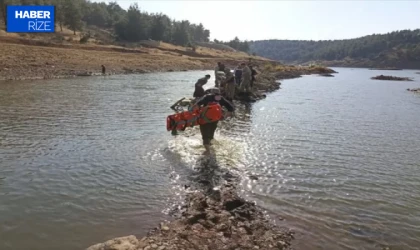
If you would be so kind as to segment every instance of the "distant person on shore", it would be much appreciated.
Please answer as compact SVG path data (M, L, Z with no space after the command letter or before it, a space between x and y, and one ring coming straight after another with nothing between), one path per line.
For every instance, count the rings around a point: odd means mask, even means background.
M249 67L251 71L251 81L250 85L251 89L253 88L254 84L254 83L256 80L255 76L258 74L257 71L252 67L254 66L249 66Z
M219 76L218 71L222 71L223 73L225 66L220 62L218 62L216 67L215 68L215 86L218 87L220 86L220 81L221 81Z
M250 87L252 75L251 69L244 63L241 64L242 70L242 80L240 86L240 91L245 93L249 93L250 91Z
M225 87L224 91L226 99L230 101L233 101L235 93L235 87L236 89L234 76L229 68L225 68L226 79L225 79L224 83Z
M102 71L102 75L105 75L106 73L106 69L104 65L101 65Z
M198 79L196 83L195 84L195 90L193 94L193 97L197 99L202 97L206 94L205 93L203 86L207 83L211 76L208 74L202 78Z
M239 86L242 80L242 69L241 65L239 65L235 68L234 73L235 83L238 87Z

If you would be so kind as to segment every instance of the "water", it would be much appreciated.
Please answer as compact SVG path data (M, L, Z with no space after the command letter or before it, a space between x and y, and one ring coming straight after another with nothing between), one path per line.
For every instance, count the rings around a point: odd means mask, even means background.
M82 249L92 244L112 238L131 234L142 235L163 219L168 218L167 212L182 199L182 185L194 175L194 167L200 164L203 148L196 128L182 136L172 137L165 129L165 118L170 113L169 106L179 98L192 94L194 81L208 72L184 72L44 81L0 83L0 249ZM282 89L269 95L266 99L251 105L239 105L236 120L225 122L216 135L216 161L221 166L242 175L243 194L267 209L273 218L284 218L283 224L297 231L295 249L379 249L383 246L389 246L393 249L416 249L420 244L420 120L419 112L420 96L404 90L420 86L420 76L411 71L375 71L360 69L335 69L340 72L333 78L311 76L283 81ZM368 78L380 74L387 74L416 77L416 82L373 81Z

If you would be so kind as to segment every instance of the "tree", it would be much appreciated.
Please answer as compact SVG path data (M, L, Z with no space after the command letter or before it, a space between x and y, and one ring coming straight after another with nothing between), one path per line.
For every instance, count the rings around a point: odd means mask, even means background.
M128 40L126 36L126 30L128 23L128 21L126 17L125 17L121 19L114 25L115 32L118 39L123 40Z
M182 21L181 23L177 23L175 27L175 30L173 36L173 40L174 44L182 46L186 46L189 42L190 44L190 36L188 31L189 27L189 22L187 21Z
M275 40L253 41L250 45L251 52L255 52L260 55L266 57L276 60L280 60L287 63L299 63L320 60L336 60L349 62L353 60L363 61L370 60L382 65L393 65L396 67L415 58L417 45L420 44L420 29L411 31L409 30L397 31L386 34L375 34L354 39L327 41L297 41Z
M77 31L82 31L85 25L91 25L103 29L114 30L114 36L116 40L134 42L145 39L151 39L168 42L172 42L184 46L198 42L209 42L210 31L204 27L201 23L197 25L186 21L177 22L162 14L150 14L146 12L141 12L137 4L132 4L127 11L122 9L115 0L109 3L87 0L0 0L0 20L6 21L6 4L40 5L47 4L56 6L56 11L55 15L56 21L62 31L64 26L72 30L75 35ZM94 30L91 35L96 35Z
M235 49L239 50L240 42L239 38L237 37L234 38L234 39L227 43L229 46Z
M129 7L129 9L125 18L121 20L116 24L115 29L117 35L120 39L128 41L133 42L139 41L143 39L147 39L147 28L144 17L141 13L136 3Z
M103 3L93 3L87 15L87 21L86 19L87 24L105 28L106 27L107 27L108 20L110 19L110 16L107 9L107 5Z
M237 49L240 51L246 52L246 54L249 50L249 45L247 41L243 41L245 42L240 42Z
M205 29L204 32L204 42L209 42L210 40L210 31L207 29Z
M248 53L250 49L249 42L247 41L242 41L237 37L234 38L234 39L228 42L225 42L219 41L215 39L214 42L222 44L227 45L234 49Z
M71 30L73 30L75 36L76 32L77 31L82 29L82 24L83 26L81 19L82 19L81 6L79 1L75 0L70 0L72 1L66 0L65 3L64 7L65 15L64 13L65 24L69 26Z
M164 17L165 16L159 15L155 16L154 15L153 20L151 26L150 35L153 40L161 41L164 39L165 35L165 33L167 33L169 28L167 23L164 22L166 21Z
M192 37L194 41L203 42L205 40L204 33L204 28L202 24L201 23L197 26L191 26L193 27L192 32L193 33Z
M55 14L56 20L59 24L61 32L62 30L63 32L63 25L65 22L65 13L64 0L54 0L56 1L55 3L56 9Z
M6 11L6 2L4 1L0 1L0 15L2 16L2 20L3 20L5 25L7 24Z
M5 25L7 25L7 17L6 13L7 11L6 7L7 5L11 5L16 4L17 1L15 0L0 0L0 15L2 16L2 20L3 20Z
M107 21L107 26L109 27L113 27L116 23L120 21L125 17L126 13L126 11L119 6L117 2L110 2L107 6L107 10L109 14L109 18Z
M126 36L129 42L130 41L137 41L148 38L147 37L146 35L147 33L144 21L143 23L143 18L141 13L138 7L137 2L129 7L129 9L127 12L127 20L128 20L125 32L126 32Z

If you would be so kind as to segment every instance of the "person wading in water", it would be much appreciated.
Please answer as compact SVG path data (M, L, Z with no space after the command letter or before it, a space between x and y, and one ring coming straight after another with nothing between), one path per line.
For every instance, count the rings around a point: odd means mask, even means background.
M195 84L195 90L193 94L194 99L193 102L194 103L199 99L205 95L205 91L203 87L207 83L211 76L208 73L205 77L198 79L196 83Z
M217 103L226 108L229 111L225 114L225 118L226 117L232 116L232 113L235 109L233 105L222 96L218 88L213 88L209 89L210 93L204 96L204 97L197 101L194 107L206 106L212 103ZM201 125L200 126L200 131L202 136L203 144L205 148L205 154L210 154L210 149L211 141L214 137L214 134L216 130L218 125L218 121L215 121Z

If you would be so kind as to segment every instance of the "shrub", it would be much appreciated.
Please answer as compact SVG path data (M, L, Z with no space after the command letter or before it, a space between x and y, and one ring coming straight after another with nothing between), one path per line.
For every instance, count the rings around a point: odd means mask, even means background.
M90 37L91 37L91 33L89 32L85 33L84 33L81 38L80 41L81 44L87 43Z

